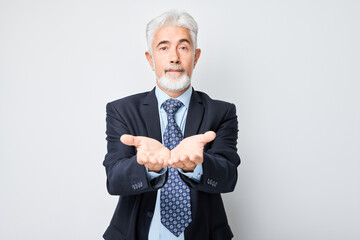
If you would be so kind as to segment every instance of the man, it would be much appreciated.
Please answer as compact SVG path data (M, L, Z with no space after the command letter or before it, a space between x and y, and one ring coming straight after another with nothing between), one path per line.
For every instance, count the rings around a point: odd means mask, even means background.
M105 157L104 164L107 175L107 187L110 194L120 196L119 201L110 225L104 235L105 240L135 239L164 240L178 239L195 240L224 240L231 239L233 235L228 224L220 193L233 192L237 179L237 166L241 163L236 149L238 128L235 106L229 103L213 100L204 93L194 91L190 85L191 76L201 52L197 47L197 24L191 16L185 12L169 11L152 20L147 26L147 38L149 51L144 54L156 76L156 86L152 91L133 95L107 104L107 130L108 152Z

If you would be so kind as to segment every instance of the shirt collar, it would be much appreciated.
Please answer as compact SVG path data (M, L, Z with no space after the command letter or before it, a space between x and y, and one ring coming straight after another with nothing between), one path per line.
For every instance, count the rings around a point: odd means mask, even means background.
M177 100L181 101L184 105L186 109L190 106L189 105L192 93L192 87L190 86L183 94L176 98ZM155 94L158 101L158 105L159 109L163 109L162 108L161 106L163 102L170 98L168 95L157 86L156 86L155 90Z

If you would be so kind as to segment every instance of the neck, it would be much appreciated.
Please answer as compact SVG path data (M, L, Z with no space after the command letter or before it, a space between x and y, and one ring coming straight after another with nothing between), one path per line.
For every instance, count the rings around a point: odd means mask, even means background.
M190 85L184 89L180 91L169 91L161 87L157 81L157 87L158 87L163 91L170 97L172 98L176 98L183 94L188 88L189 90Z

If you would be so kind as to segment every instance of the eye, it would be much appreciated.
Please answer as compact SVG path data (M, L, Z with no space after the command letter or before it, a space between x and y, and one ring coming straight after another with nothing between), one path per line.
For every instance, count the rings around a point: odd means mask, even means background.
M167 47L165 46L158 48L163 51L167 50Z
M185 46L182 46L178 48L181 50L185 50L189 49Z

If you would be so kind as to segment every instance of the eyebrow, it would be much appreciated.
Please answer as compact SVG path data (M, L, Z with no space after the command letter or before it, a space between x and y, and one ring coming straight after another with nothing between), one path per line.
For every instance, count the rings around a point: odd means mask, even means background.
M157 45L156 47L160 46L162 44L166 44L171 43L167 40L163 40L165 41L160 41Z
M182 39L178 41L180 42L178 43L186 42L191 45L190 41L187 39Z
M164 41L160 41L157 45L156 47L158 47L163 44L168 44L171 42L167 40L162 40ZM181 39L180 38L179 43L186 42L191 45L190 41L187 39Z

